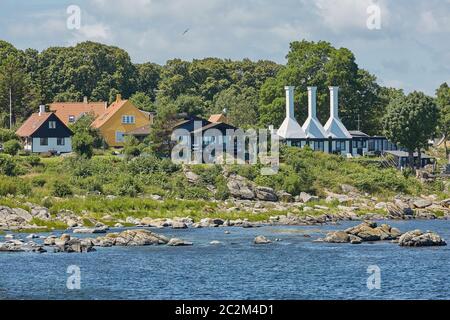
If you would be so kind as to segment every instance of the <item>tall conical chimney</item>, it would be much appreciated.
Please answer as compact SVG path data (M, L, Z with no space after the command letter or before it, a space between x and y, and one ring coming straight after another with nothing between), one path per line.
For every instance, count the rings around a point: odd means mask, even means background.
M293 86L285 86L286 96L286 117L288 118L295 119L294 110L294 91L295 87Z
M317 118L317 114L316 97L317 87L307 87L308 93L308 117L315 118Z
M330 117L335 117L333 118L339 119L338 110L338 93L339 87L335 86L331 86L333 87L329 87L330 93Z

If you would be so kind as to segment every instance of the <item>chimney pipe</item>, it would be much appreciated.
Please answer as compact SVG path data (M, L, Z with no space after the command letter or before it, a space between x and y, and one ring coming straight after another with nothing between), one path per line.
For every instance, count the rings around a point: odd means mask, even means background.
M333 87L329 87L330 93L330 117L335 117L333 118L339 119L338 110L338 93L339 87L335 86L331 86Z
M120 102L122 100L121 95L122 94L117 94L116 97L116 102Z
M39 116L41 116L44 112L45 114L45 105L40 105L39 108Z
M294 111L294 91L295 87L293 86L285 86L286 96L286 118L290 118L295 120Z
M88 103L88 99L87 96L84 96L83 101L83 103L87 104Z
M316 119L317 117L317 112L316 97L317 87L307 87L308 93L308 117L310 117Z

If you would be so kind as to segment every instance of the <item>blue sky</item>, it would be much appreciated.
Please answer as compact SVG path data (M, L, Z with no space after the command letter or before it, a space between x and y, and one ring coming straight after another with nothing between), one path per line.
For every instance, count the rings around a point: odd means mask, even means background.
M347 47L354 52L359 65L377 76L380 84L404 89L405 91L420 90L432 95L437 87L444 81L450 83L450 0L255 0L25 0L0 0L0 39L10 42L20 49L33 48L41 50L51 46L72 45L83 40L91 40L118 46L128 51L134 62L152 61L163 64L169 59L178 57L184 59L202 58L210 56L237 59L270 59L284 64L290 41L304 39L317 41L327 40L337 47ZM66 12L68 5L78 5L81 10L81 29L71 31L65 26L68 16ZM374 4L380 7L381 29L371 31L366 24L368 17L367 8Z

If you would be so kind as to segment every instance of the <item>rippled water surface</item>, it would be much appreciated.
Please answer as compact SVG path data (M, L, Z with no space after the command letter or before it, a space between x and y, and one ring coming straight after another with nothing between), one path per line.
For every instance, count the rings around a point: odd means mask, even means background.
M0 253L0 299L450 299L450 246L429 248L403 248L389 242L365 243L360 245L316 243L312 241L330 230L343 229L358 223L349 221L338 226L310 227L268 227L251 229L233 228L215 228L176 230L154 230L171 237L179 237L194 243L193 247L170 247L164 246L99 248L96 252L84 254L70 254ZM450 238L450 221L404 221L406 222L388 222L402 231L417 229L436 231L449 242ZM67 267L71 265L79 265L81 272L81 290L67 290ZM368 290L366 285L368 276L367 267L376 264L381 270L381 290ZM282 240L269 245L253 245L255 235L264 235L271 239L278 238ZM213 240L221 241L220 245L208 244ZM232 234L225 234L224 230L229 230Z

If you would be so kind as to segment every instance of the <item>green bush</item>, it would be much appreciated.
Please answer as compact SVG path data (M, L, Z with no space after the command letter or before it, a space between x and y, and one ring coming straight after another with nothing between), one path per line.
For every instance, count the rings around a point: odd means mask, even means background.
M16 155L18 152L22 147L19 141L17 140L9 140L3 144L3 148L4 152L12 156Z
M61 197L61 198L73 195L73 192L70 186L65 182L58 180L57 180L53 183L52 188L52 195L56 197Z
M11 156L3 154L0 154L0 173L9 176L13 176L17 174L18 172L17 164Z
M74 151L78 156L86 158L91 158L93 154L93 148L94 138L86 132L82 131L80 132L75 134L72 139L72 147Z
M47 182L45 178L43 177L37 176L39 177L34 177L31 182L33 186L38 187L43 187Z
M6 177L4 177L0 179L0 196L15 195L17 194L17 181L11 180L13 179L9 179Z
M6 142L10 140L18 140L18 138L14 131L9 129L0 128L0 143L2 143Z
M125 139L123 152L126 156L128 158L133 158L139 156L141 153L141 148L140 148L138 139L133 136L126 136Z
M116 194L122 196L129 196L133 197L137 196L141 191L142 193L142 189L137 180L130 176L122 176L122 178L121 176L116 184L115 183Z

